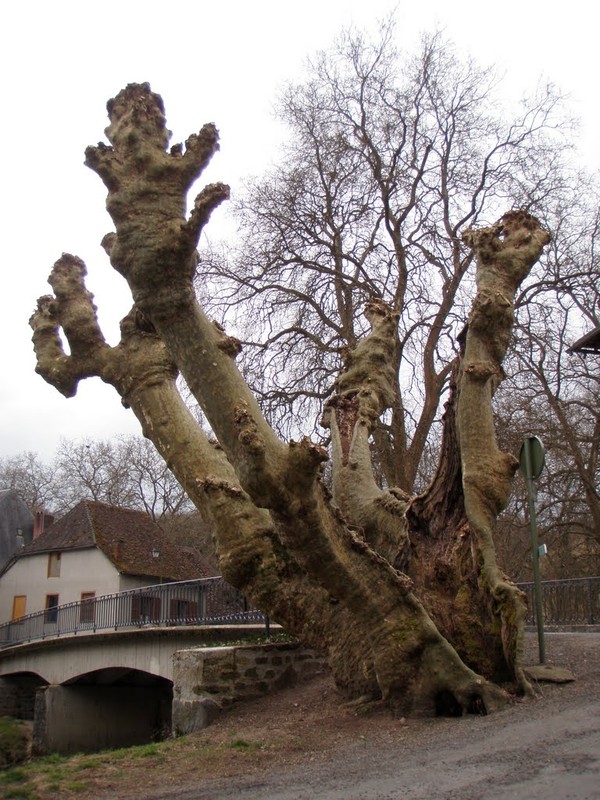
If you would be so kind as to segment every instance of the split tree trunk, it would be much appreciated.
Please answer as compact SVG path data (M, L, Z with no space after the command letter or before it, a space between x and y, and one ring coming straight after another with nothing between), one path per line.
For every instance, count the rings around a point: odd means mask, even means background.
M386 306L374 300L366 311L373 330L349 356L323 418L332 435L333 495L321 481L321 466L329 455L307 440L285 444L272 431L234 363L240 344L207 319L196 302L192 282L198 263L195 246L213 209L229 194L226 186L214 183L200 192L189 217L185 217L185 195L218 147L216 129L210 125L169 151L162 100L145 85L130 85L108 104L110 145L87 149L85 162L100 175L108 190L107 207L117 229L103 240L113 266L127 279L135 305L123 323L121 343L111 348L102 338L91 296L84 286L85 267L79 259L63 255L49 278L55 294L41 299L32 320L39 373L68 397L75 393L79 379L95 374L115 387L212 527L223 575L287 630L327 654L338 684L354 697L380 698L403 713L415 709L452 713L490 710L506 699L506 690L527 691L520 661L524 610L523 597L495 566L493 523L505 504L516 460L497 449L490 400L501 377L501 363L511 331L514 292L549 238L534 218L522 212L512 212L491 228L466 235L478 259L478 289L446 412L443 448L436 476L426 494L412 499L399 489L380 490L372 473L369 440L378 416L389 406L394 379L395 316ZM220 445L210 442L186 409L174 385L180 370L214 430ZM70 355L62 351L60 327L69 343Z

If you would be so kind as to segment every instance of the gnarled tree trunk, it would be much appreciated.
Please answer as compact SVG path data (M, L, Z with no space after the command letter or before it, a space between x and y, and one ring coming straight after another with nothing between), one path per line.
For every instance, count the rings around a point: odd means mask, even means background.
M84 285L85 267L79 259L65 254L55 265L50 278L54 294L40 299L32 321L39 373L67 397L75 393L79 380L95 374L114 386L212 527L223 575L287 630L327 654L338 684L354 697L381 698L400 711L428 709L449 713L489 710L506 699L506 690L526 691L520 660L524 605L519 591L497 570L493 542L493 522L505 503L516 460L496 448L490 399L501 377L501 363L512 328L512 301L516 287L539 256L549 235L525 212L511 212L491 228L467 235L478 261L478 288L446 412L444 443L437 473L426 494L412 499L399 490L380 490L372 473L369 440L375 424L393 396L396 317L383 303L374 301L366 309L372 332L350 353L322 418L332 435L332 494L320 476L327 452L308 441L283 443L272 431L234 362L240 345L205 317L196 300L191 282L198 267L197 241L214 208L229 195L223 183L204 187L188 217L185 213L185 195L219 145L212 124L169 151L162 100L145 85L130 85L108 104L110 145L87 148L86 163L100 175L108 190L107 206L116 229L103 240L113 265L129 283L134 306L121 325L121 343L111 348L103 339L92 300ZM210 442L183 404L174 383L179 370L204 411L220 443ZM70 355L63 353L59 328L69 342Z

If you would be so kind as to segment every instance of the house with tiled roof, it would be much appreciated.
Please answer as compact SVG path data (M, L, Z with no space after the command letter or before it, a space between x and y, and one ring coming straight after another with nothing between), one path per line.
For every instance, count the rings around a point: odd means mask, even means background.
M214 571L197 551L173 544L159 526L145 513L88 500L84 500L15 553L0 571L0 622L17 619L27 614L52 608L67 603L93 599L99 596L172 581L192 580L215 575Z

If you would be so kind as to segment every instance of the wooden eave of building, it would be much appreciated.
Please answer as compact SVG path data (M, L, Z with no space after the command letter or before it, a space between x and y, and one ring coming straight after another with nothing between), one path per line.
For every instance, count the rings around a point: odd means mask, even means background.
M598 327L586 334L575 342L569 349L569 352L586 354L591 353L600 353L600 325Z

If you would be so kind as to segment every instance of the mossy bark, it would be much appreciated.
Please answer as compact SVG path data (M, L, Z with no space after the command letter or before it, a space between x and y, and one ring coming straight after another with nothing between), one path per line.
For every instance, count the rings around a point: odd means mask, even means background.
M192 291L198 238L213 209L229 194L222 183L201 190L188 217L185 213L185 195L219 146L215 127L210 125L170 151L162 101L147 85L135 84L109 102L109 144L87 149L85 162L100 175L108 190L107 206L116 227L103 241L112 263L130 285L134 306L122 325L121 343L110 348L101 335L91 297L85 288L83 262L66 255L56 264L50 280L55 295L41 299L32 321L39 373L67 396L74 394L79 379L95 374L115 387L212 527L223 575L293 634L327 654L338 682L352 696L378 697L405 713L416 708L456 713L491 710L507 696L494 680L525 688L519 660L523 605L519 593L496 569L493 546L493 522L503 505L515 463L495 447L490 404L512 322L512 297L519 278L538 257L546 235L529 215L507 215L496 227L469 235L479 261L478 290L446 419L445 445L436 478L426 494L414 499L397 489L380 490L373 476L369 442L376 420L390 404L395 376L396 317L382 302L373 301L365 310L373 330L349 356L323 418L332 435L333 495L321 482L321 466L329 455L309 441L283 443L269 426L234 362L240 344L205 317ZM211 443L189 414L176 389L175 378L179 370L204 411L220 444ZM70 355L63 353L59 328L69 341Z

